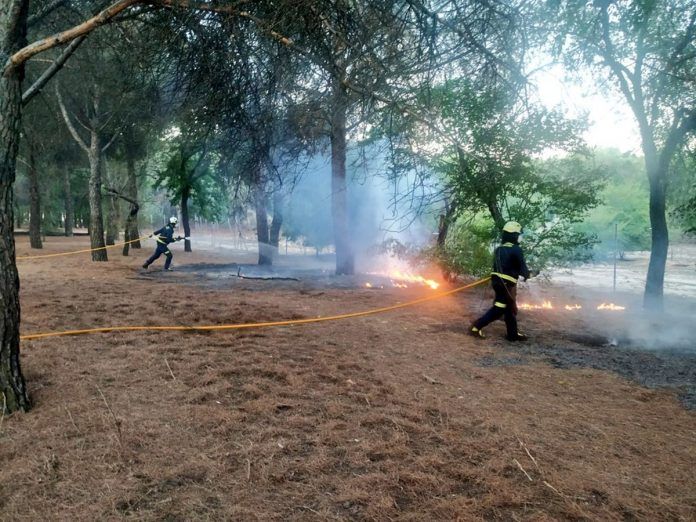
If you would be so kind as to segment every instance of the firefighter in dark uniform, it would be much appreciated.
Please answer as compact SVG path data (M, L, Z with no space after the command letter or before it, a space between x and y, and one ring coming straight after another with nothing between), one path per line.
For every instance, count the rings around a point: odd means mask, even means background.
M503 227L501 245L496 248L494 252L493 269L491 275L491 282L495 295L493 306L482 316L473 323L470 328L470 334L479 338L484 338L482 329L499 318L504 317L507 330L506 338L510 341L526 341L526 336L518 332L517 321L517 305L516 298L518 277L529 279L530 273L524 259L523 253L518 243L522 228L518 222L510 221Z
M143 268L145 269L163 254L167 257L164 266L164 270L172 270L170 267L172 261L173 255L169 249L168 245L182 239L180 236L175 238L173 235L174 231L178 223L178 219L175 217L171 217L168 224L153 233L150 237L154 236L157 242L156 250L150 258L143 264Z

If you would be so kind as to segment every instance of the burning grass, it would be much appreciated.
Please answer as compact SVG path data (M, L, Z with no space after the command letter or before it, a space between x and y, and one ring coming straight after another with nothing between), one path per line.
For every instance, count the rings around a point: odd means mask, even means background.
M606 371L555 368L531 356L525 365L480 367L479 360L505 350L502 325L493 325L489 342L478 343L465 335L467 322L490 304L483 289L384 315L341 322L229 333L132 333L65 338L23 344L22 362L35 405L32 413L5 418L0 428L0 500L4 518L12 520L83 519L195 520L204 519L265 520L350 519L373 520L687 520L695 518L696 416L680 407L671 392L646 389ZM107 265L71 260L60 266L45 262L22 266L23 332L111 324L208 324L310 317L381 306L422 295L426 289L344 290L301 283L208 279L191 271L139 273L143 252L128 260L117 257ZM533 341L524 347L533 354L536 347L564 345L563 330L572 330L577 314L529 314L520 320ZM197 261L230 262L207 253L186 256L176 251L175 265ZM62 242L48 249L67 250Z

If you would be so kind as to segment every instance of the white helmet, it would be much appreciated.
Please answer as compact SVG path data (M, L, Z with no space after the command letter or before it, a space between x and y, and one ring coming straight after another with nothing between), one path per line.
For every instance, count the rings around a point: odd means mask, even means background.
M169 222L171 225L176 226L178 223L178 218L174 216L172 216L171 218L170 216Z

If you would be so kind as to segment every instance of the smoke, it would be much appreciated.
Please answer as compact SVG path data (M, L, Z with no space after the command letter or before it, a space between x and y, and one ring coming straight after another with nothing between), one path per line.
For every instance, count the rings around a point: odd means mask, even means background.
M519 299L521 303L539 304L546 300L552 301L554 308L552 314L561 321L560 326L571 332L577 331L603 339L606 346L642 350L684 352L696 353L696 345L694 338L693 318L696 314L696 300L678 295L666 295L664 311L658 312L645 310L642 305L642 292L634 290L613 292L610 284L603 289L582 286L583 280L579 278L580 284L565 280L558 282L553 276L549 279L520 284ZM603 303L612 303L626 307L624 311L598 310L598 306ZM578 304L583 307L578 310L566 311L564 306Z
M414 173L396 177L391 172L387 154L378 146L349 149L346 165L350 238L355 254L359 270L368 270L372 267L375 254L386 241L395 240L404 245L413 246L423 246L433 240L434 220L428 212L429 208L423 203L437 190L418 182ZM296 183L288 199L285 232L292 238L319 249L333 245L333 227L331 211L331 199L332 193L330 156L320 154L309 161L305 172Z

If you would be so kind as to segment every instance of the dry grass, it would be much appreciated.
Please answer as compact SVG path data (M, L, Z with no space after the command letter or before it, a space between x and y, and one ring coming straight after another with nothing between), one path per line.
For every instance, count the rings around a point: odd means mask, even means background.
M480 344L465 336L465 325L479 311L481 294L461 295L390 314L335 323L224 333L130 333L66 338L24 343L22 363L34 403L32 412L4 418L0 433L0 508L3 519L272 520L693 520L696 516L696 416L679 405L672 393L645 389L608 372L555 369L543 363L485 368L476 361L504 347L498 338ZM418 295L419 291L315 290L291 284L234 280L213 284L191 273L153 273L142 279L137 268L146 251L127 260L115 255L109 264L94 264L75 258L21 264L23 332L119 324L208 324L306 317L384 305ZM528 317L528 331L539 343L558 342L542 323ZM175 253L175 262L230 261L213 255ZM65 250L85 240L51 240L49 250ZM29 250L20 238L20 252Z

